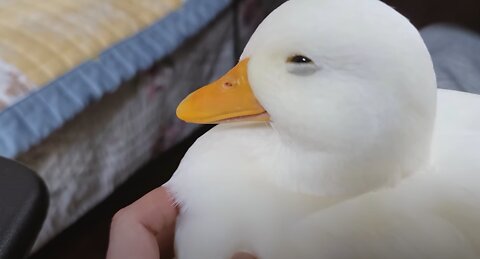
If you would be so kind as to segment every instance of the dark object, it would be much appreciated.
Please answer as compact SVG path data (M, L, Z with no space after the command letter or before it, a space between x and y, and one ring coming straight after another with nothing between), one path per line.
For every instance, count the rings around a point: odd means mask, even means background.
M20 164L11 160L0 157L0 259L18 259L25 258L28 254L36 238L45 218L48 206L48 195L46 187L42 180L37 176L35 172Z
M455 1L447 0L381 0L394 8L399 12L411 20L411 21L418 29L434 23L452 23L460 26L478 31L480 31L480 1L476 0L459 0Z
M455 1L447 0L380 0L394 8L409 19L418 29L434 23L453 23L473 30L480 31L480 1L476 0L459 0ZM268 11L271 11L287 0L263 0Z

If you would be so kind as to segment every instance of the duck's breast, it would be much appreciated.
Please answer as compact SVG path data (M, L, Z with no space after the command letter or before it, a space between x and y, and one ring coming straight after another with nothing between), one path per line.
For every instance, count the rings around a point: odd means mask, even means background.
M288 232L288 227L315 209L319 203L317 198L296 194L278 187L269 180L268 164L273 162L271 154L275 148L275 136L270 127L260 124L250 124L242 125L233 124L217 126L203 136L190 148L173 177L166 185L181 208L176 235L176 242L180 259L197 258L229 258L233 252L244 250L253 252L261 258L284 258L272 253L284 254L289 250L282 250L280 241Z

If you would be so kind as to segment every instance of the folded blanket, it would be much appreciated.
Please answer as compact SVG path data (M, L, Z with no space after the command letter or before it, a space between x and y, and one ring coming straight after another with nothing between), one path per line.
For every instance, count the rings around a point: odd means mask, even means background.
M88 59L93 58L103 50L122 39L132 35L180 6L180 0L83 0L79 1L63 0L50 0L46 1L28 0L0 2L0 60L4 60L0 65L1 90L0 105L5 106L26 95L33 89L37 88L47 83Z
M140 70L148 68L153 62L169 54L184 41L201 29L229 4L230 0L77 0L1 0L0 5L0 156L14 157L46 137L87 106L91 102L99 99L106 93L113 91Z

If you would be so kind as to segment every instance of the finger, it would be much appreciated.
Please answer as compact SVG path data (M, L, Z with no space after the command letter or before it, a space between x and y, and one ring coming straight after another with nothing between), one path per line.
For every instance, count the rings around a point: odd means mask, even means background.
M175 227L176 218L178 214L178 210L175 205L172 197L164 187L159 187L146 195L131 205L133 210L138 214L137 216L140 223L152 233L156 238L159 245L160 253L164 255L164 257L169 256L173 253L173 246Z
M178 214L178 211L174 204L170 195L162 186L147 194L132 204L118 212L115 216L112 222L111 235L108 254L124 255L118 258L127 258L126 254L138 256L137 258L157 258L161 254L163 258L168 258L172 253L176 218ZM107 258L117 258L112 256Z
M173 251L173 246L175 227L176 218L178 214L178 210L174 203L173 199L166 189L165 187L160 187L147 194L139 200L132 204L132 209L138 213L138 221L142 224L154 234L158 242L161 254Z

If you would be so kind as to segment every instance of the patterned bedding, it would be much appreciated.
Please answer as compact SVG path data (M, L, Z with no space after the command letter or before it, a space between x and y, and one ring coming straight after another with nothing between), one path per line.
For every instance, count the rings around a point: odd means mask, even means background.
M79 1L59 0L42 1L30 0L17 0L15 1L0 2L0 36L1 40L0 56L3 60L20 71L31 83L20 89L13 95L8 96L6 104L10 104L19 98L23 97L28 94L30 89L36 89L88 59L93 58L106 48L138 31L181 6L179 0L105 0L101 1L93 0L83 0ZM13 72L9 69L3 73Z
M169 54L189 37L195 34L229 4L230 0L192 0L183 2L179 0L85 0L78 1L63 0L1 0L0 5L0 156L15 157L43 139L94 101L98 100L104 95L117 89L122 82L133 77L138 71L148 68L154 62Z

